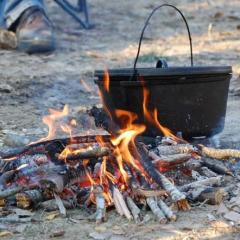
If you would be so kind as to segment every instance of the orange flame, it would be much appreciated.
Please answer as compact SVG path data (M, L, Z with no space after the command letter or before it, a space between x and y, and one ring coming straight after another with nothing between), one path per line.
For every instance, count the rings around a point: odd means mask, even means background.
M148 101L149 103L149 98L150 94L148 89L145 87L143 87L143 111L145 119L150 123L156 126L164 135L164 136L173 138L174 140L178 142L178 141L182 140L175 136L168 128L161 125L158 119L158 115L157 108L154 109L153 112L150 112L147 107Z
M110 86L110 79L109 74L107 70L104 71L103 80L103 86L105 91L108 92L109 92Z

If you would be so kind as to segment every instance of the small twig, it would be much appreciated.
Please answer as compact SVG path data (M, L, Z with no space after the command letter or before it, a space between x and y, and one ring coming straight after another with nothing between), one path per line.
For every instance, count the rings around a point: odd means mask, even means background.
M54 192L54 197L59 210L61 215L64 217L66 217L67 214L66 209L60 197L55 193Z
M93 188L93 193L95 197L96 201L96 212L95 214L96 218L96 222L97 224L101 223L106 220L106 213L105 200L103 194L103 190L102 186L98 185L95 185Z
M139 223L140 221L140 210L137 205L136 205L132 199L131 197L130 199L129 195L126 199L127 200L127 204L129 208L130 209L134 219L136 223Z

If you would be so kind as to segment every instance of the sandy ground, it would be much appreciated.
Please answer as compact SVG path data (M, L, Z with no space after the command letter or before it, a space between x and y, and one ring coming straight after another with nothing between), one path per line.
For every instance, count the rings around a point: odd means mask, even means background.
M99 0L90 2L90 11L91 19L95 26L93 30L84 30L51 1L48 1L49 14L55 25L58 41L58 50L50 55L29 55L15 51L0 51L1 58L0 65L0 146L16 145L15 136L24 136L19 143L28 142L30 138L37 138L47 130L41 122L42 116L47 113L48 108L61 108L68 103L74 111L83 106L90 106L100 101L97 95L97 88L93 82L93 73L95 69L99 69L123 67L132 67L137 48L137 44L141 29L147 16L153 7L164 2L151 0L107 1ZM226 1L222 0L214 1L201 0L195 1L183 0L164 1L173 4L182 9L189 22L193 40L194 58L195 65L233 65L233 78L230 88L225 130L213 140L223 146L240 148L240 116L239 111L240 97L240 79L236 77L240 75L240 4L238 0ZM30 224L22 234L16 235L10 239L48 239L49 234L56 230L63 229L67 232L61 239L90 239L91 233L100 234L99 239L222 239L239 239L240 237L237 233L233 233L231 227L225 228L213 226L209 221L207 214L214 211L214 207L204 206L185 213L181 213L177 222L164 226L160 226L152 221L143 226L138 226L119 217L112 210L109 214L109 221L101 226L96 228L94 224L83 219L81 211L70 212L71 216L82 219L74 222L59 218L55 220L38 224ZM165 56L171 66L186 66L190 65L188 40L184 26L177 14L172 9L163 9L153 19L146 35L142 50L143 59L138 66L154 66L156 62L146 56ZM81 81L85 81L90 87L90 91L85 88ZM10 140L13 135L14 141Z

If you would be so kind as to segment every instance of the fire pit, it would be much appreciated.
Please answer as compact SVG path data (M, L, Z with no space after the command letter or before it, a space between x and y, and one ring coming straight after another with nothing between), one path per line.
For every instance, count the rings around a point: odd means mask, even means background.
M200 137L204 136L209 137L221 132L224 127L229 84L232 74L232 68L229 66L209 66L199 67L193 66L193 62L192 45L190 31L186 20L182 13L172 5L165 4L153 10L147 21L142 31L139 43L138 51L133 68L114 69L110 69L107 74L103 71L99 70L95 71L96 82L100 89L108 109L111 114L114 121L121 126L121 123L115 113L115 109L121 109L133 112L137 114L139 123L144 123L148 126L144 134L151 136L155 136L159 134L159 128L153 125L143 111L142 104L144 101L144 89L148 89L148 109L152 112L157 111L157 116L163 126L167 127L175 133L181 132L184 138ZM167 67L166 64L157 64L158 68L136 68L144 32L153 14L162 6L168 6L172 7L179 12L185 22L189 35L191 55L191 67Z
M22 222L31 221L31 219L12 218L13 206L26 209L40 208L49 209L58 209L63 216L67 215L66 209L79 208L87 209L90 213L87 219L101 223L107 220L107 209L114 207L119 215L143 224L147 221L146 211L150 210L157 221L162 224L177 220L178 211L187 211L198 202L213 204L221 203L229 190L226 185L232 180L235 173L226 160L240 158L240 151L231 149L217 149L198 144L192 144L180 137L175 136L170 130L160 124L157 108L149 108L151 96L155 88L148 89L147 81L127 81L127 84L133 84L136 89L137 102L142 97L142 102L138 112L132 112L125 109L108 108L111 103L109 97L116 98L111 91L113 81L109 82L109 73L105 73L100 89L103 101L109 104L103 106L109 115L109 120L112 125L115 117L121 123L106 132L99 134L96 128L95 134L90 134L88 130L84 135L75 135L73 130L77 125L76 120L69 115L69 109L66 105L63 110L50 110L50 114L44 117L43 122L49 126L48 136L21 148L0 151L0 206L5 207L10 216L2 216L2 221ZM216 76L224 75L220 89L226 89L229 68L191 68L190 82L195 86L194 79L195 74L205 82L203 72L212 72L213 82L209 81L209 74L206 78L211 87L215 85ZM154 136L147 144L142 136L148 127L143 121L137 121L140 114L149 122L165 135L164 137ZM60 138L54 136L58 129L69 136ZM174 81L171 70L167 69L164 75L169 77L170 81ZM182 75L180 69L175 69L174 76ZM185 83L188 79L177 79ZM139 78L135 73L133 78ZM135 70L140 73L140 68ZM88 119L92 118L88 114ZM110 75L114 75L111 71Z

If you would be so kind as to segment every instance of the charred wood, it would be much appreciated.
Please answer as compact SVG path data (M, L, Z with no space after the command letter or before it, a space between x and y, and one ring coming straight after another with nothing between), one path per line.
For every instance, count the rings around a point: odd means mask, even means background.
M202 174L207 177L209 178L213 177L217 177L219 175L217 174L211 170L207 167L202 167L201 170Z
M201 192L202 193L198 196L197 200L202 202L205 201L206 201L207 204L214 205L218 205L223 201L225 196L226 196L226 192L221 188L208 188Z
M1 191L0 192L0 199L4 199L14 195L20 192L24 189L22 186L16 186L18 187L9 188L5 190Z
M177 154L188 153L192 153L196 152L196 148L192 145L188 144L179 144L177 145L161 145L157 147L157 148L159 155L170 155Z
M46 188L49 189L50 189L56 192L62 192L65 186L75 184L76 182L80 182L85 180L87 177L86 171L84 167L81 165L76 168L69 168L64 171L61 173L50 173L39 181L42 189Z
M37 205L41 202L49 198L48 197L48 196L41 191L42 190L36 189L32 189L34 190L29 190L21 193L17 193L16 196L16 198L17 206L21 208L28 208L33 207Z
M79 151L75 153L71 153L69 154L65 157L60 155L59 158L59 160L71 161L75 161L85 159L97 158L99 157L108 156L110 153L110 149L106 147L95 147L95 148L82 151Z
M153 164L159 167L168 167L176 165L181 164L188 161L192 156L192 155L187 153L179 154L175 154L166 156L160 155L162 156L159 156L155 153L153 151L149 151L149 155L153 160Z
M77 143L77 144L82 143L90 143L97 142L99 137L101 137L102 141L105 142L110 142L110 135L90 135L86 136L74 136L71 138L56 139L50 140L34 143L24 147L20 148L12 149L5 152L0 152L0 158L7 160L10 160L15 158L23 154L27 154L29 155L39 153L43 153L50 152L50 150L55 153L60 153L67 145Z
M193 182L179 187L180 190L184 192L186 192L190 190L191 189L192 189L203 186L220 186L222 184L223 180L222 176L220 176L216 177L209 178L202 180Z
M223 165L223 163L213 159L206 158L204 159L203 160L203 165L207 167L213 171L219 174L224 174L228 175L233 176L233 174L230 169L229 169Z
M43 209L45 209L47 211L54 211L59 209L56 203L55 199L50 199L52 200L43 201L45 202L40 202L38 206ZM65 200L62 200L62 202L65 208L68 209L73 209L75 207L73 202Z

